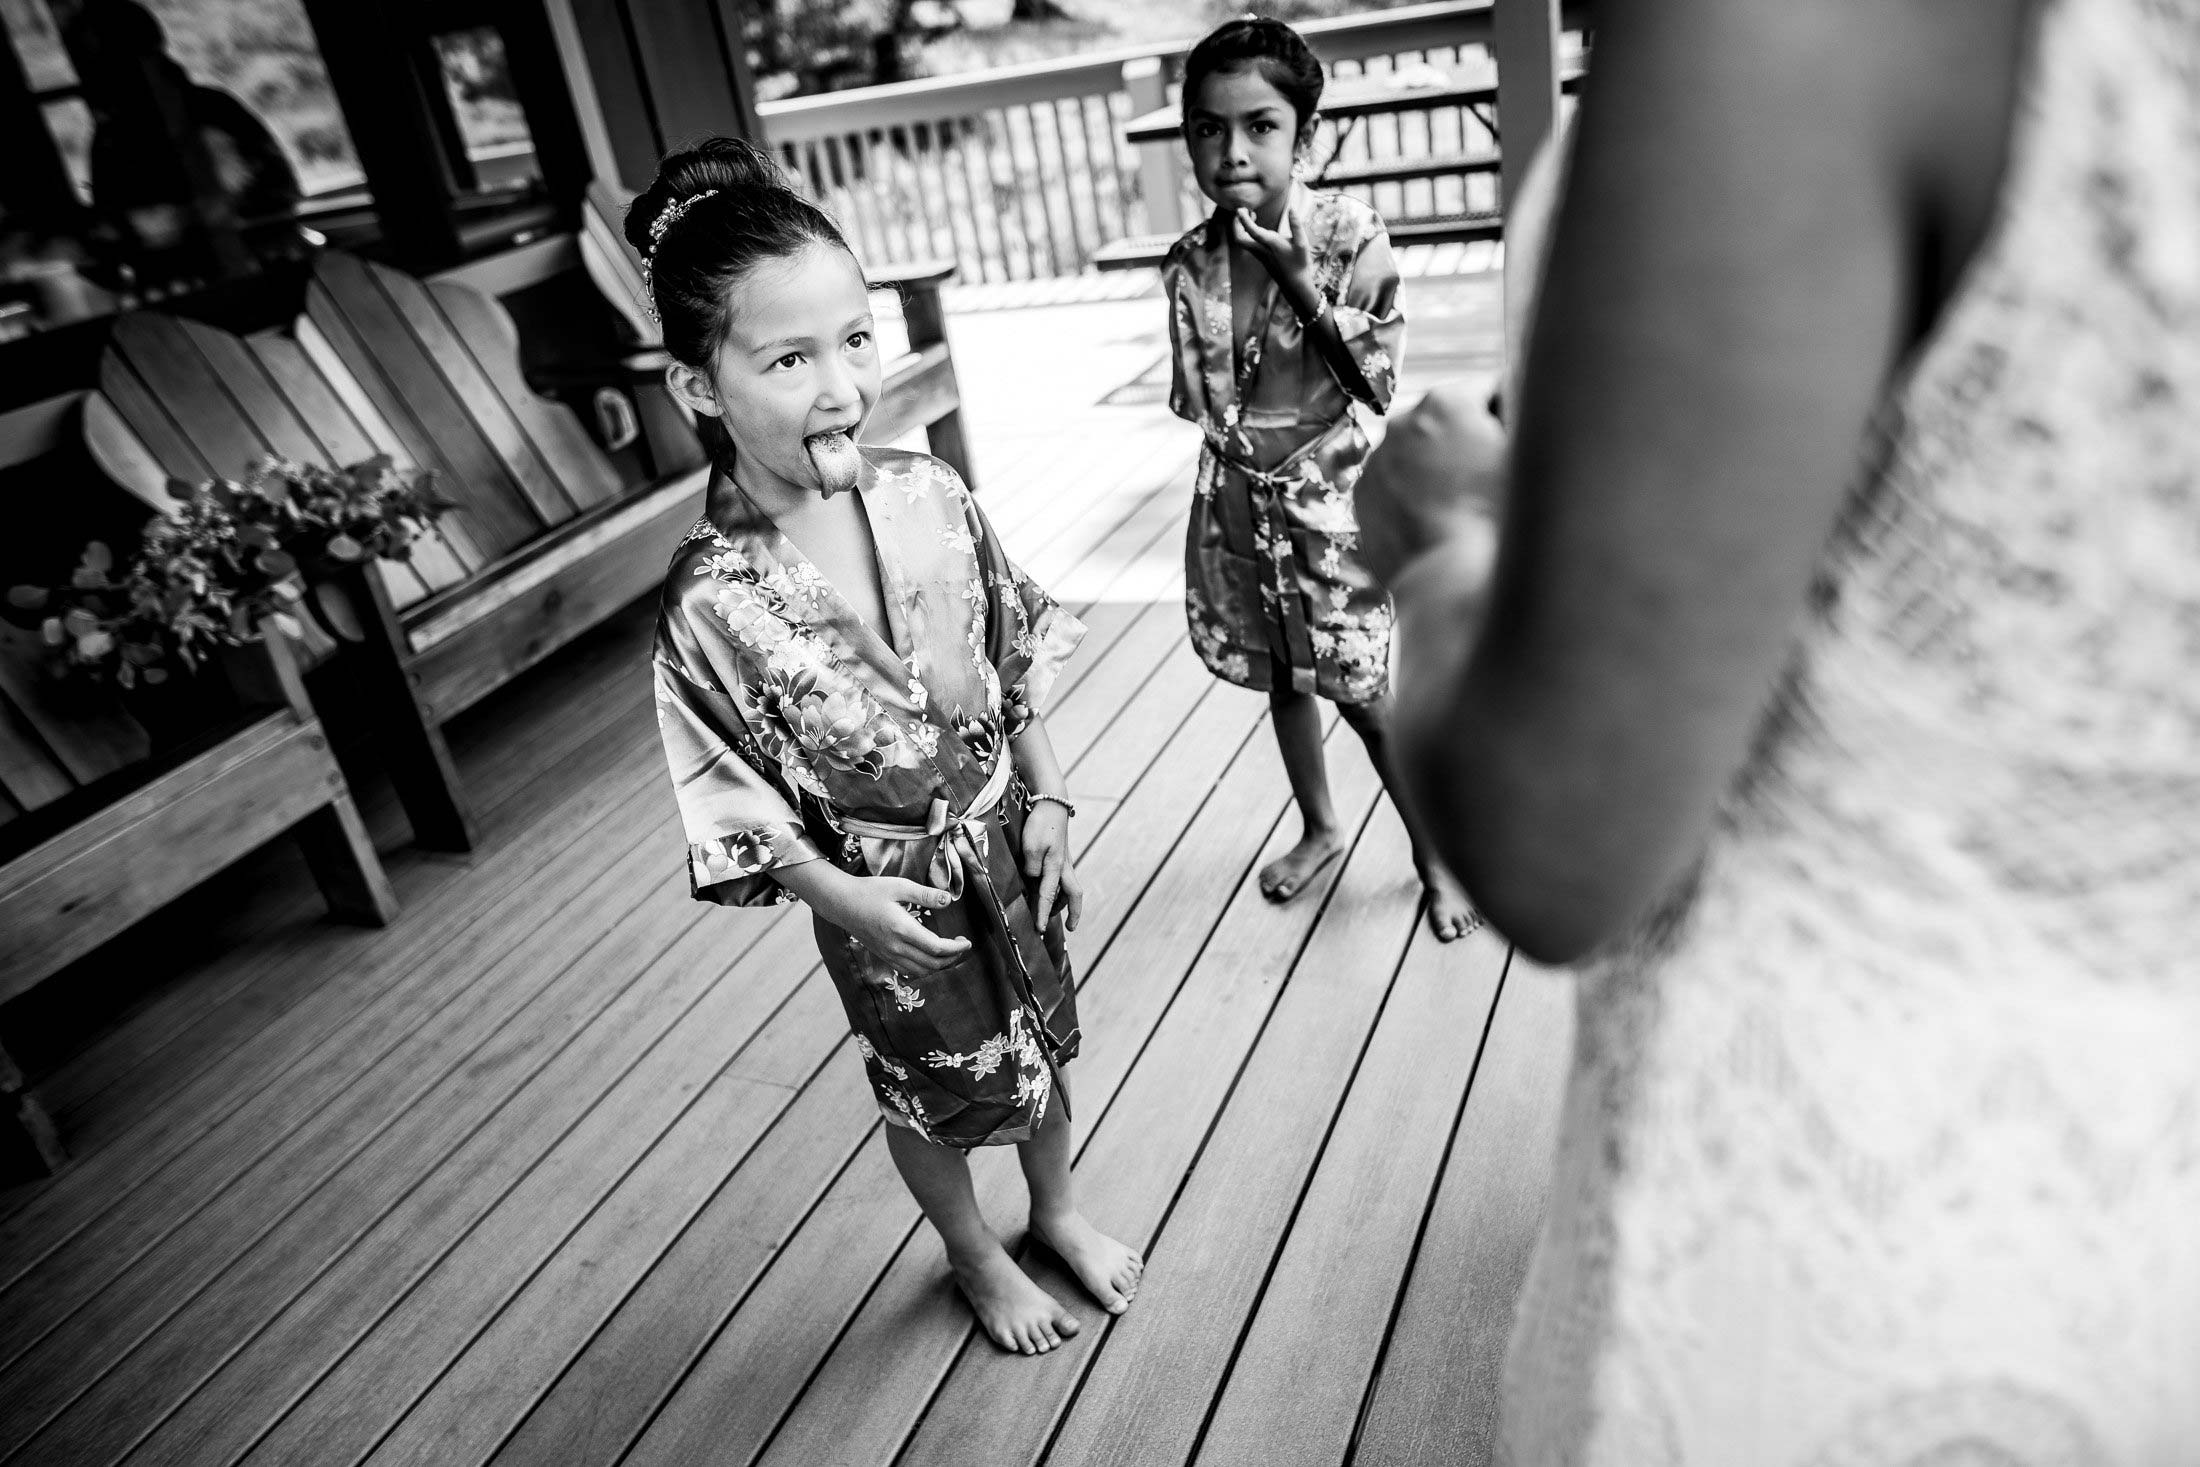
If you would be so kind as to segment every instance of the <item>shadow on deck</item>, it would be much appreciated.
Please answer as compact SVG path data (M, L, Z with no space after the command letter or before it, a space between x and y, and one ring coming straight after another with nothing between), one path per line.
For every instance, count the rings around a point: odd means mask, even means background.
M1475 1462L1487 1459L1498 1360L1541 1202L1570 1020L1567 990L1484 934L1446 949L1424 934L1404 832L1353 738L1332 738L1332 778L1355 842L1316 889L1282 909L1261 901L1251 873L1296 833L1261 698L1212 681L1184 642L1179 544L1195 436L1160 405L1099 406L1166 348L1156 299L968 315L954 326L984 500L1010 550L1092 626L1048 718L1080 808L1080 860L1093 895L1077 939L1085 1049L1072 1068L1082 1197L1096 1222L1145 1248L1152 1264L1139 1302L1115 1323L1080 1301L1083 1334L1049 1358L1015 1359L974 1338L935 1239L896 1179L803 912L724 911L689 901L643 673L650 618L636 607L452 728L489 837L465 862L393 850L402 918L377 934L319 924L289 862L249 862L111 948L86 970L129 1004L40 1080L77 1159L59 1180L0 1193L0 1460L33 1463L854 1463ZM1409 282L1412 382L1487 368L1495 346L1495 276ZM988 1214L1021 1239L1021 1190L1010 1154L977 1157ZM1029 1263L1066 1300L1080 1296L1046 1257Z

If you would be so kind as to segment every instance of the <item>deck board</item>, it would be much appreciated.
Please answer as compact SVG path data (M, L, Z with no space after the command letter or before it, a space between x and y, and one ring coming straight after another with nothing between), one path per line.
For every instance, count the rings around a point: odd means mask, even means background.
M1068 1072L1086 1209L1152 1259L1139 1303L1111 1321L1023 1236L1022 1181L1006 1148L974 1158L987 1215L1085 1329L1051 1357L1005 1357L979 1337L886 1153L874 1105L799 909L729 912L688 901L641 668L653 614L639 602L452 726L451 746L481 802L485 841L462 860L416 852L385 786L359 792L406 909L381 933L326 924L295 861L271 846L100 955L149 970L101 1032L33 1069L76 1154L61 1178L0 1192L0 1457L28 1464L401 1464L890 1463L1487 1462L1500 1357L1541 1210L1570 1029L1566 979L1507 960L1494 938L1441 948L1419 926L1405 834L1350 731L1330 720L1332 782L1355 842L1310 893L1279 909L1259 898L1252 872L1297 832L1261 697L1214 682L1184 636L1181 544L1197 435L1157 403L1102 404L1168 349L1156 298L1124 299L1102 296L951 318L983 505L1008 551L1089 626L1047 717L1074 798L1088 909L1074 941L1085 1046ZM1404 393L1494 361L1496 276L1407 282L1415 345Z
M0 1411L0 1450L12 1450L94 1371L129 1349L248 1249L253 1264L285 1280L353 1242L384 1199L461 1142L535 1067L587 1025L608 999L592 952L631 943L656 952L664 937L693 925L701 913L664 882L664 847L678 832L660 813L608 868L584 845L569 854L587 880L546 882L542 909L520 905L510 921L479 922L468 934L479 976L441 1003L441 993L390 1015L403 1035L325 1106L301 1116L273 1103L254 1106L251 1123L171 1164L165 1184L140 1190L49 1258L36 1296L8 1312L0 1336L12 1348L34 1330L53 1329L47 1349L12 1374L7 1403ZM177 1194L188 1188L186 1207L203 1202L177 1223ZM300 1255L282 1245L301 1237ZM333 1053L314 1068L332 1068Z
M1567 979L1515 956L1508 968L1439 1194L1432 1207L1358 1444L1363 1460L1414 1467L1494 1459L1501 1356L1542 1213L1546 1162L1556 1142L1565 1062L1572 1036L1572 994ZM1489 1185L1492 1178L1515 1178L1515 1185Z
M1259 1294L1382 1006L1415 923L1418 894L1402 825L1385 805L1356 849L1305 952L1299 958L1256 1051L1190 1175L1151 1255L1139 1305L1111 1327L1112 1337L1086 1376L1049 1454L1052 1462L1131 1466L1188 1459L1238 1345L1238 1334L1214 1322L1247 1318Z
M1343 1460L1435 1182L1506 958L1502 944L1479 934L1446 948L1422 931L1414 940L1257 1308L1194 1461L1212 1467L1269 1464L1295 1455L1314 1460Z

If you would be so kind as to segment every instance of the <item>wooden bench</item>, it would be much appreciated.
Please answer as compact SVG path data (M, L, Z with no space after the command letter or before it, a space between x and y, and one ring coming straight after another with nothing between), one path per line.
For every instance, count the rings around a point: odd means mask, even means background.
M1369 73L1334 79L1323 100L1322 117L1331 123L1450 107L1472 110L1493 142L1498 138L1498 120L1493 110L1498 94L1493 71L1480 67L1447 71L1439 68ZM1316 187L1345 188L1453 177L1465 178L1495 174L1502 169L1502 156L1496 146L1421 156L1330 162L1313 181ZM1501 239L1502 215L1498 211L1468 210L1386 218L1393 245L1434 244ZM1167 161L1153 176L1174 179L1182 166L1179 109L1172 103L1138 115L1122 126L1122 137L1132 145ZM1177 236L1157 234L1128 237L1105 245L1090 258L1095 268L1105 271L1159 267ZM1562 93L1577 94L1583 74L1577 67L1559 78Z
M378 453L436 471L441 492L459 506L409 565L362 568L325 607L349 640L347 688L371 714L378 742L419 843L433 849L470 850L474 821L440 730L443 723L660 583L673 546L699 513L708 469L690 443L674 471L628 486L571 409L542 397L522 375L517 334L503 306L460 273L428 282L336 251L321 257L295 332L241 340L205 326L145 312L119 327L110 362L119 404L147 442L152 474L235 473L262 452L342 465ZM952 417L959 400L944 335L889 366L886 392L865 434L880 440ZM602 378L639 394L662 394L661 370L631 359L603 367ZM937 276L911 300L937 300Z
M396 902L301 681L289 642L272 628L264 645L242 648L186 685L171 679L164 695L208 716L154 735L113 694L55 684L43 670L41 638L11 626L0 628L0 1001L23 994L210 876L287 831L300 843L333 917L378 927L395 915ZM149 461L150 455L101 393L77 394L0 418L0 469L24 470L49 509L64 493L81 498L96 464ZM65 1156L51 1124L25 1090L21 1071L0 1047L0 1152L10 1152L0 1171L59 1167ZM10 565L11 579L30 572L47 581L68 570ZM10 504L8 514L20 527L29 507Z
M1501 239L1503 231L1503 214L1493 211L1400 218L1386 222L1392 245L1397 246ZM1179 236L1147 235L1122 239L1104 247L1092 256L1094 268L1105 271L1160 267Z
M1424 155L1417 158L1392 158L1329 163L1312 181L1315 188L1342 188L1450 177L1484 176L1497 173L1502 166L1500 153L1486 149L1466 152Z

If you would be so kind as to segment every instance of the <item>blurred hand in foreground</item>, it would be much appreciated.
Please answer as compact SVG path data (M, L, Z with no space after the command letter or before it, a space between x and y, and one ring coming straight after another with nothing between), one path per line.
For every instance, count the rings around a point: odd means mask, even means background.
M1400 571L1428 552L1448 544L1457 555L1491 556L1502 494L1505 439L1486 409L1488 384L1446 384L1433 389L1409 411L1392 419L1386 437L1367 461L1357 482L1355 496L1362 554L1375 577L1395 589Z

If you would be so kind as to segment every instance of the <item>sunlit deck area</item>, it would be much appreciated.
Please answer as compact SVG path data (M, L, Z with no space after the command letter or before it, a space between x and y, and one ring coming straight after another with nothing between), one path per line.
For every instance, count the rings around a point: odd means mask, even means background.
M1420 928L1405 832L1348 730L1331 738L1332 778L1355 835L1349 856L1291 906L1264 903L1252 873L1296 832L1262 697L1215 683L1188 649L1180 599L1182 527L1198 435L1166 410L1165 323L1149 278L1088 288L1124 298L1042 305L965 295L949 324L982 502L1012 552L1091 627L1047 717L1082 815L1074 832L1091 899L1076 938L1085 1048L1068 1073L1087 1211L1151 1260L1135 1307L1111 1322L1043 1255L1029 1266L1077 1310L1084 1332L1048 1358L1006 1357L974 1332L936 1240L899 1182L803 910L729 911L690 901L644 670L651 608L638 603L448 726L484 832L468 858L419 853L386 791L360 791L403 909L382 931L331 925L287 850L218 877L87 964L98 981L57 986L16 1046L73 1157L59 1177L0 1193L0 1462L48 1464L545 1464L1474 1463L1488 1461L1497 1368L1541 1204L1571 1015L1567 990L1484 933L1444 948ZM1499 276L1451 274L1467 245L1408 251L1408 392L1495 366ZM1012 1154L977 1156L988 1214L1020 1239L1022 1189Z

